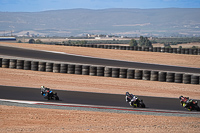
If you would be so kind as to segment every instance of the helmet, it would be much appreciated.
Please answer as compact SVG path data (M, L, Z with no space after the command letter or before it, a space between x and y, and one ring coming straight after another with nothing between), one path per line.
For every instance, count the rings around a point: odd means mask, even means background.
M43 86L41 86L41 88L46 88Z
M180 96L179 99L182 100L180 99L184 96Z
M130 95L129 92L126 92L126 96L129 96Z

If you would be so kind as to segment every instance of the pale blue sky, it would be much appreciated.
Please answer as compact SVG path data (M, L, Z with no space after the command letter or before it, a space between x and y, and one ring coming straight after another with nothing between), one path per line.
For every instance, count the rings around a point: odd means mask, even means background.
M116 8L139 8L143 9L156 8L169 8L173 7L178 8L200 8L200 0L0 0L0 11L5 12L34 12L50 10L67 9L81 8L92 9L97 9Z

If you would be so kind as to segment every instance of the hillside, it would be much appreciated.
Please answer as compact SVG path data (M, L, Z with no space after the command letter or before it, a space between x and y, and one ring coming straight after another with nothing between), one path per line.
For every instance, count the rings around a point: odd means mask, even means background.
M28 32L31 34L35 34L55 36L76 36L86 34L88 33L93 34L110 34L132 36L146 35L159 36L189 36L196 35L200 36L200 13L200 8L188 9L190 8L168 8L164 9L103 9L99 10L81 9L54 10L50 11L36 12L0 12L0 36L4 34L3 31L14 31L13 34L18 35L22 35Z

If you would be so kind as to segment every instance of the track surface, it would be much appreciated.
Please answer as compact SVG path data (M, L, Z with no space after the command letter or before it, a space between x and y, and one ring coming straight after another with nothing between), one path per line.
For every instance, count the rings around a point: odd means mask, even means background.
M50 100L52 102L65 103L76 104L97 105L105 106L122 107L126 107L131 108L128 103L125 102L125 95L108 94L98 93L81 92L73 91L69 91L55 90L53 91L57 92L60 99L59 101ZM42 95L40 93L40 89L32 88L16 87L4 86L0 86L0 99L10 99L21 100L36 101L47 102L48 100L44 99ZM155 97L139 96L140 99L143 99L147 109L153 109L179 111L186 111L181 105L180 107L179 99L177 98L163 98Z
M178 67L180 66L169 66L165 65L153 64L144 63L134 62L121 61L105 59L95 58L85 57L81 56L77 56L65 54L53 53L41 51L31 50L19 48L9 47L4 46L0 46L0 54L2 55L6 55L19 57L23 57L30 58L47 60L54 61L68 62L77 63L87 64L102 65L108 66L125 67L131 68L148 69L157 70L168 71L172 71L188 73L200 73L200 68Z

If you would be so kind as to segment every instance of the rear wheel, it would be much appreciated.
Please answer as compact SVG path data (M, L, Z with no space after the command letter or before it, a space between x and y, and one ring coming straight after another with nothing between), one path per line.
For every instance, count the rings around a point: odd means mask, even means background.
M56 95L55 100L59 100L59 97L57 96Z

